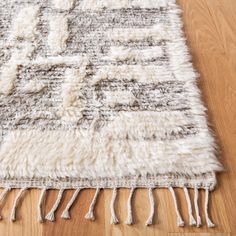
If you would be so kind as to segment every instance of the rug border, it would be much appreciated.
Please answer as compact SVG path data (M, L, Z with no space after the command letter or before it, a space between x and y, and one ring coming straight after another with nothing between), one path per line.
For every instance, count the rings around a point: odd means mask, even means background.
M207 173L193 176L181 175L167 174L163 175L135 176L124 177L108 178L85 179L69 178L60 178L56 179L44 178L36 179L38 178L24 179L0 179L0 187L5 188L37 188L41 189L45 188L50 189L58 189L97 188L102 188L106 189L113 188L160 188L177 187L184 188L182 187L203 189L208 188L209 190L213 190L217 182L216 179L216 172L209 172Z

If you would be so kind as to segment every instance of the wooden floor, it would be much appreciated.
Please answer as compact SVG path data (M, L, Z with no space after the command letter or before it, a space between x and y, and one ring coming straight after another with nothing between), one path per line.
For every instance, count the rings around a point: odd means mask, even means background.
M10 193L2 211L3 219L0 223L0 236L23 236L76 236L84 235L88 236L113 235L140 235L177 236L181 235L190 236L208 236L212 235L221 236L236 235L236 0L177 0L183 9L183 15L186 33L195 68L199 71L201 76L199 85L203 93L203 98L209 110L209 119L216 133L222 151L221 156L226 169L225 173L218 175L218 186L211 196L210 209L212 218L217 225L215 229L209 229L204 226L200 228L188 227L180 228L176 227L176 218L170 193L166 190L155 190L156 213L154 226L145 227L149 209L148 190L137 190L134 200L134 226L128 226L123 223L126 217L126 204L129 192L128 190L120 190L116 208L121 224L114 226L110 224L110 215L109 206L111 195L111 190L105 190L100 194L96 208L96 222L90 222L83 219L95 190L85 190L80 194L76 203L72 210L72 219L68 221L60 219L61 212L73 192L66 192L62 203L57 213L56 223L46 222L40 225L37 221L37 210L36 206L39 195L37 190L27 192L18 211L19 220L14 223L9 223L9 213L16 191ZM185 199L182 191L177 191L178 196L181 202L181 211L186 222L188 221ZM56 196L57 191L48 191L46 203L46 213L51 208Z

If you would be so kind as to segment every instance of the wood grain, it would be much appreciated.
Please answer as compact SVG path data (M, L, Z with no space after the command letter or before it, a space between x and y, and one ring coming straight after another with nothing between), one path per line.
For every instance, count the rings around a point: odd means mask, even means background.
M236 0L178 0L183 12L183 16L188 43L193 59L193 64L200 74L199 85L202 91L204 101L208 108L209 120L216 134L221 151L221 155L226 171L218 176L218 186L211 196L211 215L217 225L215 229L209 229L205 226L199 228L191 227L177 228L176 223L176 218L170 193L164 189L159 189L154 192L156 205L155 222L154 226L146 227L145 223L149 210L148 190L137 190L133 201L134 217L134 226L128 226L124 224L126 217L126 206L129 190L119 190L116 208L121 223L117 225L110 225L110 212L109 205L111 197L111 190L101 191L96 207L96 221L92 222L83 219L87 211L95 190L85 190L81 192L71 212L72 220L64 220L60 218L60 214L72 195L72 191L67 191L57 212L56 223L46 222L40 225L37 221L37 204L39 192L35 190L27 191L17 212L19 220L14 223L9 222L9 214L16 191L10 193L2 208L3 219L0 223L0 235L13 236L36 236L87 235L91 236L110 235L140 235L177 236L181 235L188 236L227 236L236 234L236 146L236 48ZM52 190L47 192L45 213L49 211L55 200L57 192ZM178 190L177 194L181 204L181 211L186 222L188 218L185 200L183 191ZM200 192L200 204L203 208L204 192ZM205 222L204 215L202 215L204 224Z

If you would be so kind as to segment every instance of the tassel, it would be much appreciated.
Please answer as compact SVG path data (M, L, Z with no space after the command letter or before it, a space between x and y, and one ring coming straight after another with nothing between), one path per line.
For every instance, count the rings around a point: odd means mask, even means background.
M22 194L28 189L26 188L22 188L17 194L15 199L13 205L11 213L10 218L11 221L15 221L16 219L16 209Z
M155 205L153 193L153 189L151 188L149 188L149 192L150 208L150 213L147 221L146 222L146 226L152 225L153 223L154 214L155 210Z
M170 190L173 199L176 212L177 218L177 226L181 227L184 226L184 222L182 218L178 208L176 196L174 191L172 187L169 187L169 192Z
M215 227L215 225L211 220L208 213L209 196L209 190L210 189L206 188L205 193L206 194L205 199L205 216L207 224L208 227L210 228Z
M56 200L52 208L48 214L46 215L45 219L51 221L55 221L55 213L58 208L59 205L61 201L64 190L65 189L60 189Z
M115 224L119 223L119 221L116 216L115 211L115 202L117 195L117 188L113 188L112 198L111 201L110 206L111 214L111 218L110 222L111 224Z
M132 210L132 198L135 188L132 188L130 192L130 193L127 204L127 212L128 210L127 218L125 222L127 225L131 225L133 223Z
M76 189L70 200L64 210L61 216L61 218L68 219L70 219L70 213L69 211L77 197L81 189L82 188L77 188L79 189Z
M47 189L45 188L44 187L41 191L38 204L37 206L38 210L38 220L41 224L43 221L43 216L42 209L42 205L46 192Z
M94 211L94 207L96 203L97 198L100 191L100 188L97 188L93 199L90 205L89 210L85 216L86 219L91 220L95 220Z
M2 203L6 197L8 192L12 189L9 187L8 187L6 188L1 192L0 199L0 203ZM0 220L2 220L2 216L0 214Z
M196 186L194 189L194 204L195 210L197 221L197 227L200 227L202 225L201 218L199 213L198 200L198 190Z
M189 225L192 226L196 225L196 222L194 218L192 213L192 209L191 202L188 190L185 186L184 189L183 187L187 203L189 218Z

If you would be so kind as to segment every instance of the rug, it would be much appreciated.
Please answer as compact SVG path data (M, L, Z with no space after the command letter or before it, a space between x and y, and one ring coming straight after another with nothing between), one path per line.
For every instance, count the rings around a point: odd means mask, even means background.
M214 227L208 213L209 192L214 189L216 182L215 173L222 169L217 159L215 141L208 126L204 107L197 84L198 75L193 68L182 28L181 11L174 0L8 0L0 2L0 71L0 128L1 132L0 155L0 185L3 189L0 198L2 203L12 188L20 188L13 204L10 219L15 221L17 207L24 193L31 188L42 189L38 205L39 221L47 220L54 221L56 211L66 189L74 189L74 193L62 215L66 219L70 218L70 210L81 189L95 188L96 192L85 218L95 220L95 206L100 190L110 188L114 192L110 203L111 211L111 223L119 223L115 210L115 205L118 188L130 188L130 195L127 202L127 224L133 224L132 205L133 194L136 188L146 188L151 202L147 204L151 211L145 225L153 224L154 204L153 189L167 188L173 198L178 225L183 227L184 223L180 213L175 188L182 188L185 193L190 225L201 226L198 202L198 191L202 188L205 192L205 215L207 226ZM45 216L42 210L47 189L58 189L58 196L52 208ZM194 188L194 215L188 189Z

